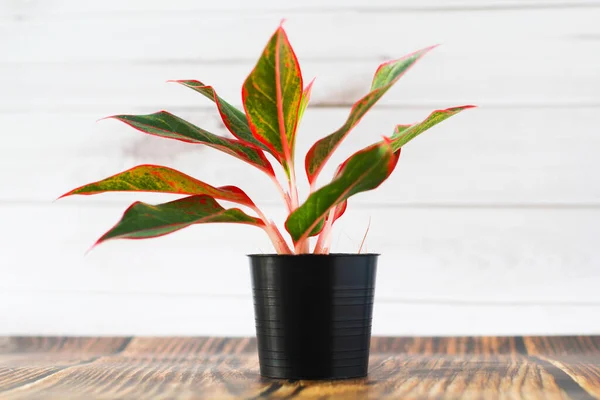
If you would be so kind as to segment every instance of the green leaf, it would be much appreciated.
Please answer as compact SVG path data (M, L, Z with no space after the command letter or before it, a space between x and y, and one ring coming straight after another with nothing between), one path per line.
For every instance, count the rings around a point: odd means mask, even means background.
M217 94L212 86L208 86L201 82L196 80L175 80L171 82L179 83L200 93L211 100L216 104L222 120L227 129L237 138L242 141L253 145L264 150L270 151L266 145L255 139L249 126L247 118L243 112L221 98Z
M413 125L407 124L399 124L398 126L397 124L394 130L394 134L399 134L403 132L407 129L411 127Z
M120 238L127 239L140 239L156 237L168 234L194 224L223 222L249 224L263 228L264 224L260 219L249 216L238 208L224 209L209 195L196 195L166 203L155 205L139 202L133 203L125 212L120 221L97 241L96 245L107 240Z
M398 150L405 144L423 132L452 116L466 109L473 108L476 106L469 105L456 107L433 111L426 119L421 122L411 125L400 125L396 126L395 131L391 138L391 144L394 151Z
M217 188L171 168L153 165L140 165L97 182L88 184L64 194L61 198L72 195L92 195L107 192L133 191L170 193L192 195L206 194L216 199L226 200L253 207L254 203L242 190L234 186L226 186Z
M371 146L354 154L340 166L338 173L331 183L312 193L302 205L290 214L285 224L286 228L292 237L293 241L297 243L309 236L325 217L332 207L336 206L355 194L377 188L391 173L397 164L399 154L394 154L389 143L385 141Z
M244 161L260 169L270 175L274 176L274 172L271 165L261 150L252 147L240 141L219 136L204 130L176 116L165 111L161 111L153 114L143 115L118 115L110 117L121 121L145 133L161 137L174 139L190 143L200 144L204 144L227 153Z
M312 90L312 87L315 79L313 79L306 87L303 91L298 113L298 121L301 121L302 118L305 110L309 102Z
M309 235L311 237L320 234L324 227L325 223L328 219L328 214L322 219L321 219L313 229ZM336 206L336 209L334 217L334 222L338 220L345 212L347 208L347 201L345 201L340 204Z
M302 78L298 61L289 42L284 29L280 26L271 38L263 52L255 67L243 84L242 93L243 102L251 130L255 138L269 147L282 164L289 175L289 165L293 160L295 136L302 93Z
M316 142L307 153L305 160L305 169L310 183L314 184L320 172L331 155L350 131L357 125L362 118L371 108L403 75L409 68L433 47L428 47L394 61L390 61L380 65L375 74L372 83L370 92L354 104L346 121L338 130Z

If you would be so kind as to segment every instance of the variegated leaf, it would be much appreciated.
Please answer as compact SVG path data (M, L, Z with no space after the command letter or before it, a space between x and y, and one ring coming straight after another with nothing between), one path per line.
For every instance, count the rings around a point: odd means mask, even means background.
M331 209L355 194L374 189L380 185L389 176L396 166L399 154L394 154L388 140L371 146L356 153L343 163L338 173L331 183L312 193L302 205L290 214L285 224L286 228L292 237L294 243L298 243L310 235Z
M402 146L423 132L452 116L466 109L474 108L476 106L467 105L466 106L462 106L433 111L426 119L421 122L411 125L400 125L396 126L395 131L391 138L391 144L394 151L398 151Z
M139 202L134 203L127 209L119 222L99 239L96 244L112 239L141 239L162 236L184 228L194 224L222 222L248 224L264 228L264 223L259 219L248 215L236 208L225 209L210 196L206 195L195 195L176 200L171 202L155 205Z
M246 115L240 110L218 96L216 92L212 86L208 86L201 82L196 80L175 80L171 82L179 83L200 93L211 100L216 104L222 120L227 129L237 138L242 141L253 145L261 149L269 151L268 147L253 137Z
M295 136L303 88L301 72L298 61L290 44L284 29L280 26L269 41L255 67L243 84L242 93L243 102L250 127L255 138L272 150L289 174L289 165L293 160Z
M372 83L370 92L354 104L346 121L337 131L321 139L314 144L308 152L305 159L305 169L310 183L314 184L320 172L331 155L350 131L357 125L362 118L371 108L403 75L409 68L433 47L428 47L394 61L387 62L379 66L374 76Z
M312 90L312 87L315 79L313 79L306 87L303 92L298 113L298 122L300 122L302 118L306 108L309 102Z
M344 201L336 206L336 209L333 222L337 221L345 212L347 208L347 201ZM315 226L315 227L312 231L309 236L311 237L320 234L324 227L326 222L327 222L329 213Z
M145 133L166 138L174 139L190 143L204 144L227 153L244 161L260 169L270 175L275 175L272 167L262 151L237 140L222 137L204 130L176 116L165 111L161 111L153 114L143 115L118 115L110 117L121 121Z
M61 197L73 195L92 195L107 192L138 191L145 192L155 192L194 195L206 194L216 199L225 200L253 207L254 203L242 190L234 186L215 187L178 171L167 167L154 165L140 165L97 182L91 183L68 192Z

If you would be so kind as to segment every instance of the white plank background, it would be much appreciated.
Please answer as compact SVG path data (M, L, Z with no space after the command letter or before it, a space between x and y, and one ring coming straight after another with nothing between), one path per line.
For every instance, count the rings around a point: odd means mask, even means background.
M421 120L434 108L474 103L481 107L450 119L406 147L394 177L375 192L357 196L333 235L336 251L355 251L371 218L368 250L382 253L373 334L543 334L598 333L600 329L600 193L597 122L600 109L600 1L510 0L313 0L299 1L85 0L0 0L0 121L2 140L0 151L0 297L0 334L113 334L250 335L254 329L246 253L270 251L267 239L250 227L197 226L157 240L108 243L83 256L93 241L117 220L124 208L134 199L161 202L169 196L117 194L52 201L67 190L145 162L169 165L215 185L234 184L241 186L281 223L283 214L269 181L242 163L209 149L142 135L115 121L94 122L103 116L120 113L150 113L165 108L215 133L226 134L211 103L191 90L164 82L169 79L199 79L215 86L222 96L239 106L241 84L281 17L287 18L286 27L300 59L306 81L317 75L311 104L302 123L298 146L302 154L315 139L336 129L344 121L350 105L365 93L377 64L431 44L442 43L399 82L341 146L325 176L349 154L391 132L393 125Z

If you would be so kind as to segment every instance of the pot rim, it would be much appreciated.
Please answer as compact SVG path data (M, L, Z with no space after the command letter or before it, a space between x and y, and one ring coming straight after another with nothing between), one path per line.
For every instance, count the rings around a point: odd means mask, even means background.
M376 253L341 253L319 254L306 253L304 254L280 254L274 253L268 254L264 254L248 254L245 256L252 258L295 258L299 257L312 258L326 258L349 257L377 257L382 254Z

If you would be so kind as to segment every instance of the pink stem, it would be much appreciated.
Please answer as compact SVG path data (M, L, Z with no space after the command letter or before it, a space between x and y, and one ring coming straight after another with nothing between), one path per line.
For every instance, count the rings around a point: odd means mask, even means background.
M327 254L330 241L331 233L334 220L336 207L333 207L329 212L328 216L322 231L320 234L316 245L314 251L315 254Z
M280 193L283 199L287 209L288 213L291 213L291 202L290 197L285 191L275 176L271 176L272 179Z
M367 236L369 232L371 222L371 218L369 218L369 222L366 230L362 240L361 243L360 248L359 246L358 254L360 254L365 243Z
M274 245L275 249L278 254L293 254L287 243L274 223L268 219L262 211L257 207L255 206L251 208L258 214L260 218L265 224L264 229L267 234Z
M291 211L295 210L299 205L298 193L295 172L295 168L294 170L293 164L290 164L290 176L289 185L290 189L291 205Z

